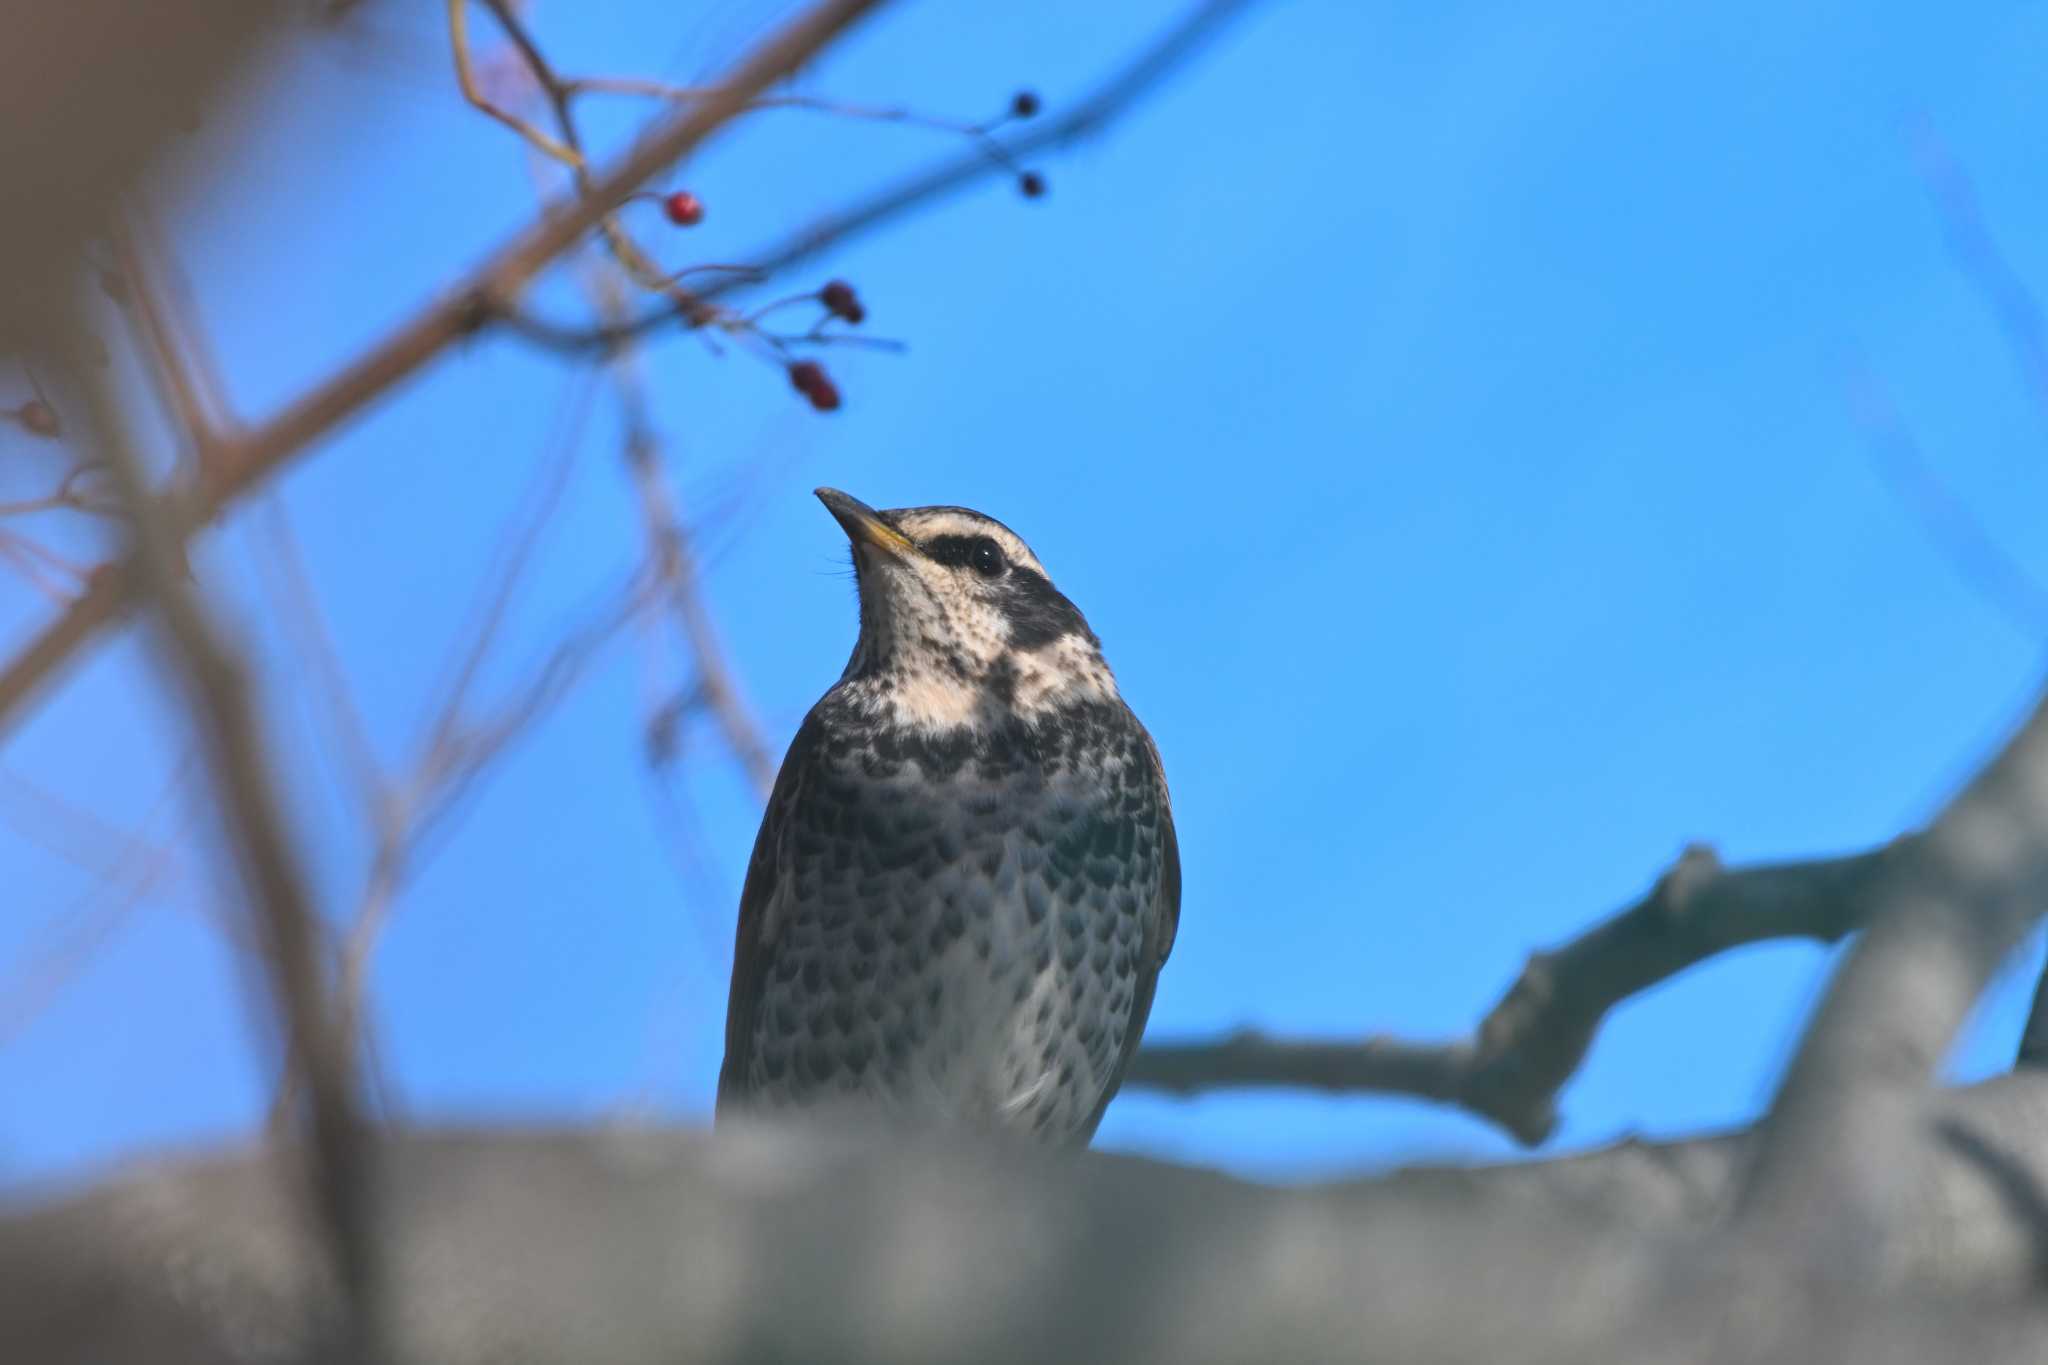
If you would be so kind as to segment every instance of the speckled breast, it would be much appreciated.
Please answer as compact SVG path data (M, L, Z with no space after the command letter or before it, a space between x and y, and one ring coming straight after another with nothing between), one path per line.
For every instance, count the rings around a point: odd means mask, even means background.
M775 848L776 876L762 934L770 952L755 1005L747 1087L756 1102L773 1104L841 1094L871 1095L955 1120L1057 1136L1087 1124L1119 1063L1139 990L1138 973L1161 884L1164 795L1135 721L1118 705L1084 708L995 734L913 739L826 714Z

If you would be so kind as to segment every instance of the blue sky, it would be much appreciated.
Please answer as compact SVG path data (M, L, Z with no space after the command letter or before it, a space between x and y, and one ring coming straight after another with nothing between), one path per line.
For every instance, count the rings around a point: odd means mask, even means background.
M1927 126L1965 171L2017 277L2048 288L2048 203L2038 171L2048 4L1356 5L1298 0L1264 5L1106 138L1043 162L1052 192L1029 204L998 179L797 274L793 291L844 275L905 354L830 353L847 407L814 416L767 366L670 337L646 356L675 486L704 531L710 593L739 674L778 749L842 665L856 625L839 532L808 491L829 482L881 506L941 502L981 507L1022 533L1095 626L1172 779L1185 868L1184 928L1152 1017L1157 1037L1231 1028L1445 1038L1470 1028L1524 961L1635 895L1692 839L1742 860L1853 850L1923 819L1997 740L2037 685L2039 628L1989 604L1887 480L1851 401L1852 376L1869 375L1944 485L2003 548L2048 581L2048 420L1983 294L1955 264L1907 132ZM375 978L379 1052L409 1117L597 1118L627 1106L701 1119L717 1067L731 914L758 807L706 730L666 794L685 812L686 859L639 755L649 651L628 636L494 772L395 909ZM299 53L192 140L186 182L156 200L238 409L260 417L388 328L532 211L531 177L511 137L459 104L431 22L384 6L371 41ZM181 752L170 710L142 689L148 640L131 631L5 740L4 773L182 850L178 871L29 1016L0 1016L0 1173L35 1178L246 1130L266 1087L238 966L207 919L226 901L206 826L163 797ZM408 754L500 537L585 380L515 342L486 339L445 360L313 453L276 484L380 757ZM1736 953L1617 1011L1564 1100L1559 1147L1743 1122L1763 1103L1830 958L1786 945ZM1148 3L895 7L807 77L811 91L974 118L1030 85L1056 110L1178 10ZM1463 1115L1397 1099L1219 1096L1189 1103L1131 1094L1112 1107L1099 1142L1283 1177L1412 1157L1507 1155L1507 1140ZM939 134L789 113L753 120L678 174L708 205L677 259L729 260L890 175L957 150ZM263 664L269 717L329 913L354 905L367 848L306 662L277 622L272 553L254 508L210 539L198 562ZM600 387L573 474L483 685L505 689L638 553L614 416ZM692 80L715 70L789 6L543 3L534 23L562 70ZM64 924L93 880L27 831L20 787L0 808L0 990ZM2036 948L1991 997L1954 1063L1967 1076L2004 1064L2031 988ZM43 606L8 579L0 626L18 639ZM641 111L625 105L593 120L617 138Z

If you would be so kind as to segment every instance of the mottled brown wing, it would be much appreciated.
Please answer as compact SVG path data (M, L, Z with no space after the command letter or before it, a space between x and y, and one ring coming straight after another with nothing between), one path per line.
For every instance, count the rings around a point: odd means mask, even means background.
M1117 1063L1087 1122L1073 1136L1077 1145L1085 1145L1092 1137L1117 1090L1141 1041L1154 997L1158 975L1177 938L1181 893L1181 872L1176 833L1163 768L1155 743L1140 725L1159 790L1161 873L1154 914L1148 925L1137 972L1131 1016Z
M773 946L764 940L764 918L783 864L781 846L814 761L819 726L808 715L787 751L763 815L740 898L726 1028L726 1048L717 1091L715 1117L722 1117L743 1105L748 1093L755 1006Z

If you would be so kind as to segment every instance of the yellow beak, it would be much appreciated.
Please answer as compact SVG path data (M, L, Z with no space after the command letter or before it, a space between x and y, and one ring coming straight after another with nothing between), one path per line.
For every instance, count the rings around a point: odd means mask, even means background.
M840 490L820 486L814 493L856 544L866 544L900 557L916 552L916 544L882 519L874 509Z

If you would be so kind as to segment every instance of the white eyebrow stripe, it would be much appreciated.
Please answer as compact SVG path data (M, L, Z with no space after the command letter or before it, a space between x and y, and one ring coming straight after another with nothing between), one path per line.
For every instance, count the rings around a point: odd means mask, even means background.
M905 533L921 541L943 536L988 536L1000 545L1010 560L1030 568L1049 579L1050 575L1029 547L1013 532L993 520L948 509L940 510L909 508L892 510L890 514Z

